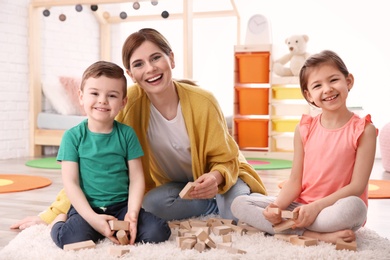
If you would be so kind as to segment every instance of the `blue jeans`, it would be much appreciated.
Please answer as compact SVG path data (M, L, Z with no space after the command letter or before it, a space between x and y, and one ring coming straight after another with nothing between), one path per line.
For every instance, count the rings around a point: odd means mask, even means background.
M250 189L248 185L240 179L238 179L236 184L231 187L225 194L217 194L216 198L208 199L181 199L179 196L180 191L185 187L186 183L170 182L155 188L148 192L144 197L143 204L143 208L159 217L168 221L173 220L178 220L212 214L220 214L221 218L237 220L233 215L230 208L233 200L238 196L243 195L250 195Z
M89 240L93 240L95 243L104 238L104 236L92 228L78 213L72 206L68 212L66 222L61 221L54 224L51 230L51 236L56 245L61 248L66 244L74 243ZM171 231L166 221L148 212L141 208L139 213L137 227L137 236L134 242L156 243L168 240L171 234ZM108 207L104 212L101 208L93 208L94 211L99 214L105 214L114 216L119 220L123 220L127 211L127 201Z

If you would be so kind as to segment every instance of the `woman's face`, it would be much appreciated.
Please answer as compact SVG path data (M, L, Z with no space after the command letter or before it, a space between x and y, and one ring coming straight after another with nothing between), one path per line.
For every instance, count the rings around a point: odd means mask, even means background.
M172 84L172 70L175 66L174 61L174 56L172 52L168 56L156 45L149 41L145 41L135 50L130 58L130 68L127 72L134 82L139 84L140 87L150 94L159 94Z

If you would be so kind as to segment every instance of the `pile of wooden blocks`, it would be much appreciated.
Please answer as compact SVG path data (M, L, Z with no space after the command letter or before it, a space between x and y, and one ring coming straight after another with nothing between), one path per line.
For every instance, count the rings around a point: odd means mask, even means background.
M257 229L244 223L240 222L237 225L233 224L234 220L215 218L211 218L204 221L199 220L171 221L169 223L173 235L177 235L176 240L177 246L183 250L188 249L194 249L201 252L211 248L223 249L235 254L244 254L247 253L243 250L233 247L232 236L231 232L237 232L242 235L245 234L249 234L261 232ZM222 243L217 243L210 237L211 231L215 235L222 237Z

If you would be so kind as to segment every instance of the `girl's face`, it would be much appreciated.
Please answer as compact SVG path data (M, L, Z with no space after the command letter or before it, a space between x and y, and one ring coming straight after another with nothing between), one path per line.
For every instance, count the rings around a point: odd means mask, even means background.
M310 68L308 79L308 89L304 92L308 100L315 103L319 107L326 110L336 110L342 106L346 106L346 101L348 94L349 90L353 87L354 79L351 73L346 77L334 66L330 64L324 64L314 68Z
M139 84L147 93L156 94L163 92L168 87L172 84L172 70L175 66L174 61L174 56L172 52L168 56L156 45L149 41L145 41L134 51L130 59L130 68L127 72L134 82Z
M123 90L123 82L121 79L117 79L109 78L105 76L100 76L99 78L95 78L91 77L86 80L83 91L79 91L79 99L84 108L86 113L87 113L89 122L93 121L97 121L102 123L107 122L113 121L116 116L126 103L127 99L124 95Z

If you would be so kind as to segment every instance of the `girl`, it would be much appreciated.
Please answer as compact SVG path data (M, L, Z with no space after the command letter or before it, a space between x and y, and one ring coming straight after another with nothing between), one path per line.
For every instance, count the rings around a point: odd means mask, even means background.
M348 110L346 103L348 92L353 88L354 78L348 71L344 63L338 55L331 51L324 51L308 58L299 73L301 91L305 99L311 104L322 109L322 113L314 117L303 115L301 120L295 131L293 165L290 177L284 185L277 197L262 196L258 194L237 197L232 204L233 215L239 219L267 233L274 234L273 226L282 221L281 215L271 212L269 208L276 208L298 212L298 216L293 227L283 233L302 235L318 239L327 242L334 243L340 238L347 242L356 240L355 233L366 221L368 200L367 193L368 182L374 161L377 131L368 115L362 118Z

